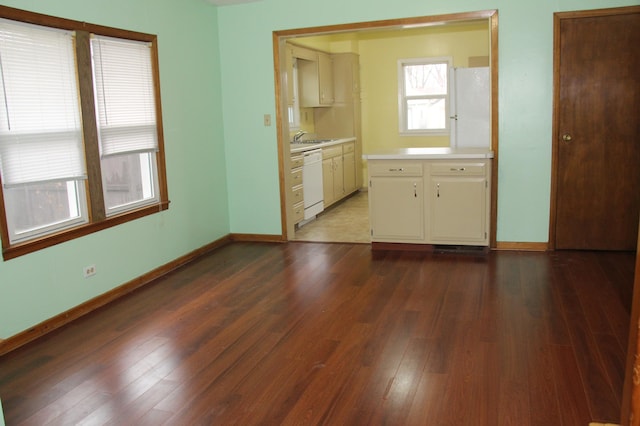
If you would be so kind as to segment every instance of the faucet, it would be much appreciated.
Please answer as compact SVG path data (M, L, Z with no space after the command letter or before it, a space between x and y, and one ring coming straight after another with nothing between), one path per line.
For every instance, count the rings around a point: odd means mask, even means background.
M293 139L293 143L298 143L304 134L308 133L307 132L303 130L299 130L294 136Z

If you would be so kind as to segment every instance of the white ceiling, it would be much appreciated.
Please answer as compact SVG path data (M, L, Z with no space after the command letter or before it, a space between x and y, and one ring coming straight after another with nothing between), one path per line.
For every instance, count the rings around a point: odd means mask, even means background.
M208 2L217 6L235 5L236 4L246 3L259 1L261 0L207 0Z

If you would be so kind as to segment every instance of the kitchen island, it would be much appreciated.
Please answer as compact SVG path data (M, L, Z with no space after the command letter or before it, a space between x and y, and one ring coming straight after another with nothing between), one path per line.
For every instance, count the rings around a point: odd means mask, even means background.
M369 208L372 243L396 243L426 245L479 246L485 247L489 245L491 179L493 151L483 148L400 148L367 153L362 156L368 163Z

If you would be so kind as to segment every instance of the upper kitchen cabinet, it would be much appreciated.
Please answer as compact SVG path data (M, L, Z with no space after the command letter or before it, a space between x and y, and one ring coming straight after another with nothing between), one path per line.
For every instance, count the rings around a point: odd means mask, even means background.
M360 80L359 57L356 53L337 53L332 55L333 63L334 97L334 103L350 102L355 100L359 101L360 97Z
M300 58L297 61L300 95L301 107L322 107L331 106L334 102L333 71L332 60L331 56L325 53L314 51L315 56L315 60L311 60Z

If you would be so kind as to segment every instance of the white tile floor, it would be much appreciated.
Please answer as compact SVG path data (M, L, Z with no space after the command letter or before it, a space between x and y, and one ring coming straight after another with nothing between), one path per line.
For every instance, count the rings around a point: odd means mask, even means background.
M319 215L316 219L297 229L293 239L299 241L336 242L370 243L370 233L368 213L368 200L366 191L361 191L330 207Z

